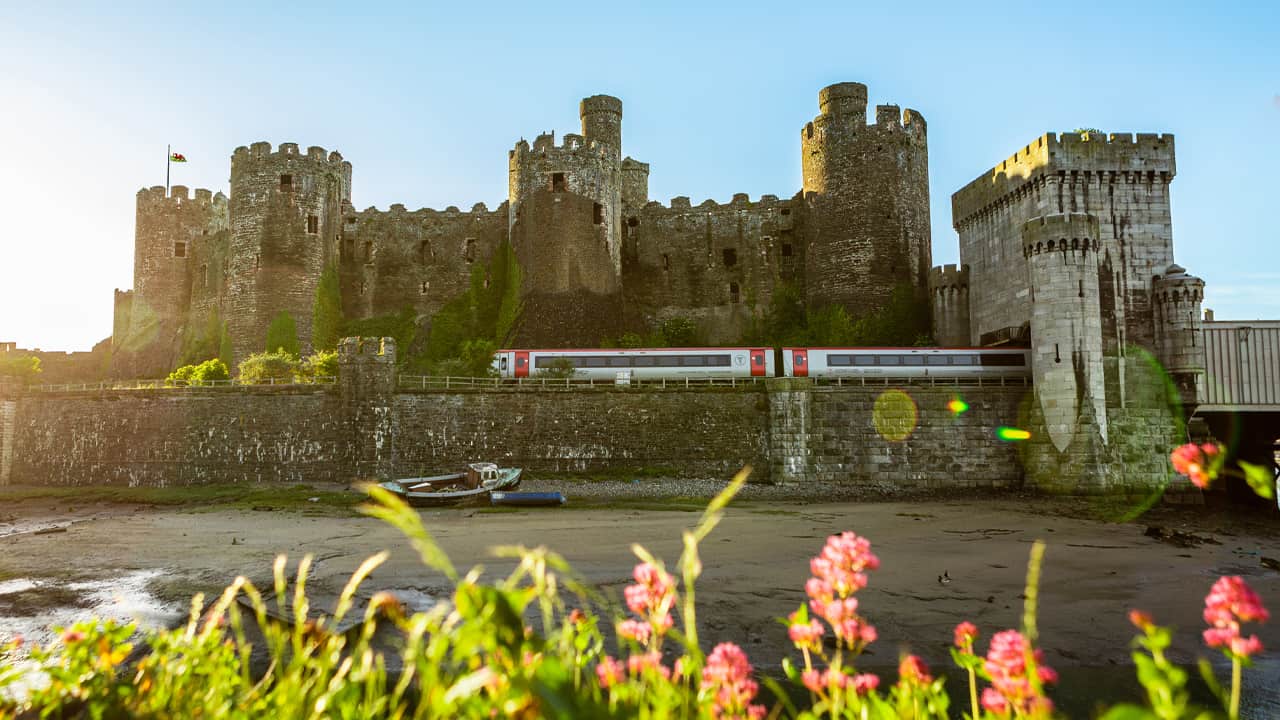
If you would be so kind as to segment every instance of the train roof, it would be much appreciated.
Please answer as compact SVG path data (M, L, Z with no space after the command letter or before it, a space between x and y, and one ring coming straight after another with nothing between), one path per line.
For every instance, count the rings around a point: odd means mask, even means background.
M901 351L970 351L993 352L1027 352L1031 348L987 347L925 347L921 346L899 347L884 347L872 346L850 347L812 346L784 346L782 350L831 350L854 351L882 351L886 350Z

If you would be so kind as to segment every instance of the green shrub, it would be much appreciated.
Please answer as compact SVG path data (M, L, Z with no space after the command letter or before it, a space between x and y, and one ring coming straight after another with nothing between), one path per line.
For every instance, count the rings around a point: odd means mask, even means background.
M27 355L10 352L0 353L0 378L16 379L22 382L29 382L41 373L41 363L39 358L33 355Z
M299 363L295 356L281 349L275 352L259 353L252 354L238 365L239 380L246 383L257 383L275 381L292 381L299 373Z
M226 365L222 360L215 358L196 365L185 365L170 373L167 379L170 383L196 385L210 384L214 381L220 381L229 379L230 375Z
M301 372L303 376L313 379L320 378L336 378L339 373L338 355L336 351L318 351L301 361Z
M265 352L270 353L282 351L295 358L299 356L300 349L295 322L291 315L286 312L280 312L271 322L267 330Z
M172 383L185 384L189 383L196 366L192 364L187 364L176 369L168 375L167 380Z

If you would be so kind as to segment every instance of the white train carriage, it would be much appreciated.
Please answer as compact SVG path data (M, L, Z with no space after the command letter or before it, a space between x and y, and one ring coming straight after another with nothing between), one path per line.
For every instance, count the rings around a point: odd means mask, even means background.
M493 368L503 378L537 377L541 373L564 367L566 362L572 363L575 378L615 380L619 373L629 372L632 379L713 378L773 377L776 371L774 353L771 348L658 348L654 349L588 349L500 350L494 355Z
M973 348L805 348L787 347L782 350L784 375L791 377L850 377L865 376L888 377L1030 377L1030 351L1025 349Z

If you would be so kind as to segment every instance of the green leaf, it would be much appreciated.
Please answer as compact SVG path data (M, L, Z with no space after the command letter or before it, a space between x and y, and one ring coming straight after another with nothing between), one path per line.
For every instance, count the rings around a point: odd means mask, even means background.
M1256 465L1242 460L1237 462L1244 471L1246 481L1256 494L1265 499L1274 499L1275 485L1275 479L1271 470L1261 465Z
M1159 720L1155 714L1148 710L1139 706L1128 704L1121 704L1112 707L1105 714L1101 716L1100 720Z

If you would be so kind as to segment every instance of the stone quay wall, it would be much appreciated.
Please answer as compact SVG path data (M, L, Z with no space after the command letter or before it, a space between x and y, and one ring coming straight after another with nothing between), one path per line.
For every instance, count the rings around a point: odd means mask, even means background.
M914 427L902 440L890 439L876 420L877 400L893 387L816 385L808 379L779 378L742 388L539 388L504 386L480 389L420 390L358 382L359 372L336 386L306 386L128 390L59 393L10 390L0 398L0 458L4 458L0 484L161 486L221 482L349 481L374 477L400 477L455 470L468 461L486 460L539 472L703 478L728 477L745 463L756 467L752 480L796 484L819 481L886 491L957 487L1004 487L1020 485L1023 473L1014 448L995 439L996 427L1016 424L1019 403L1031 388L901 386L914 405ZM946 408L947 403L961 395L970 409L959 416ZM890 425L901 428L904 404L891 407Z

